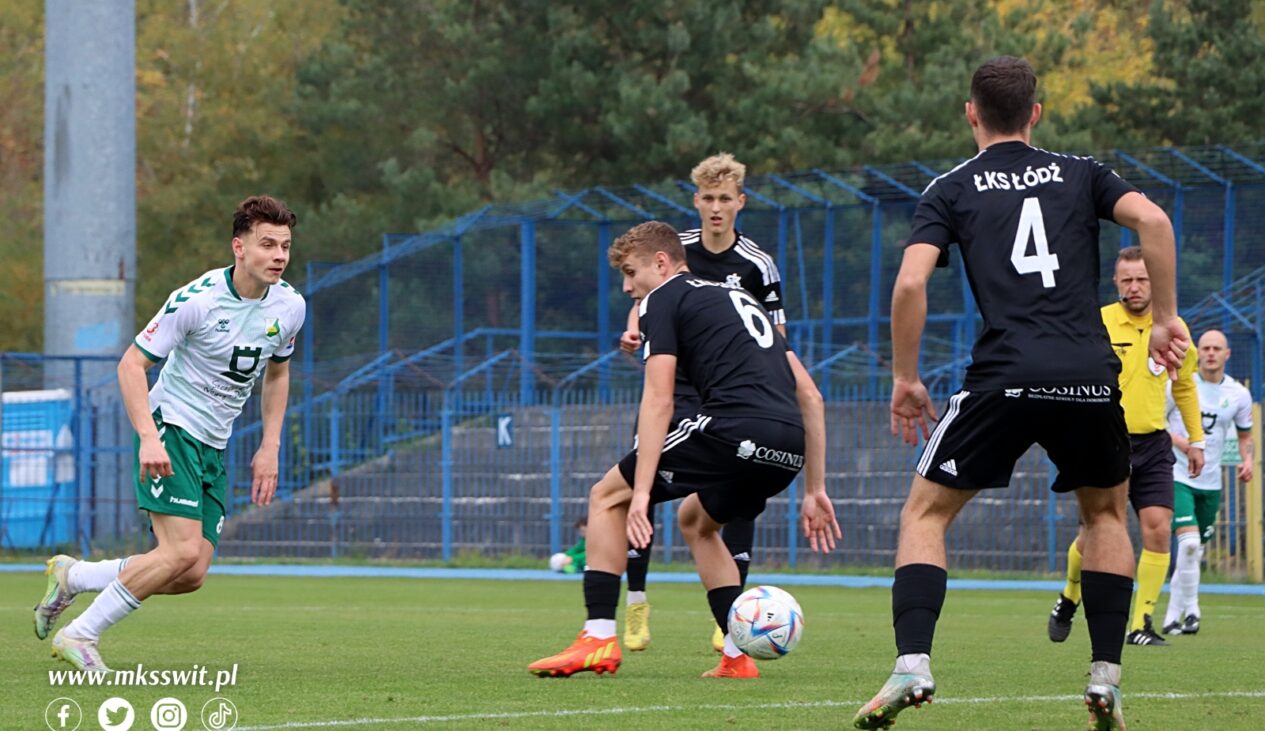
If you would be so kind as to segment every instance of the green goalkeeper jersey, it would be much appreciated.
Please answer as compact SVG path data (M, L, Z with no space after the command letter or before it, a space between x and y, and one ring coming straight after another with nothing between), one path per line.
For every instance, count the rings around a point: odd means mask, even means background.
M168 358L149 394L150 410L160 410L164 422L179 426L209 447L224 449L232 432L232 423L239 415L268 359L282 363L293 354L296 336L305 320L305 302L301 295L285 282L268 286L260 300L242 299L232 284L233 267L213 270L174 292L142 332L134 340L134 344L153 362Z

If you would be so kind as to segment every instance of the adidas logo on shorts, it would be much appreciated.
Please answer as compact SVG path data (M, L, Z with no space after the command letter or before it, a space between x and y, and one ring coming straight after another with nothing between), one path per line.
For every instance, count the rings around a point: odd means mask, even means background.
M939 468L940 470L955 477L958 476L956 465L954 459L950 459L940 464Z

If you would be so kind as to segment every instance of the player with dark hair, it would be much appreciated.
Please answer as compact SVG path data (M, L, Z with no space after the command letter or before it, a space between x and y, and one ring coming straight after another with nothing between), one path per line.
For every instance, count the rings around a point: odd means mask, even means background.
M262 374L262 442L251 463L253 478L251 498L256 505L269 505L277 487L281 432L289 389L289 360L305 316L304 299L281 278L290 258L291 232L298 219L282 202L267 195L245 199L234 212L231 245L235 263L228 267L214 269L174 292L121 358L117 373L123 402L137 436L136 491L139 509L147 511L158 546L149 552L127 558L90 562L59 554L47 562L47 593L34 610L35 634L43 640L78 593L101 592L86 611L53 636L53 654L83 671L109 672L98 651L99 635L140 607L142 601L155 594L179 594L197 591L206 577L227 511L228 501L223 455L235 421ZM146 370L166 358L153 389L148 389Z
M766 309L774 326L785 338L786 334L780 275L774 260L753 241L736 229L736 220L746 201L743 189L746 167L729 153L720 153L702 160L691 172L691 180L697 187L693 201L702 223L702 228L680 232L680 236L690 273L700 278L722 283L729 288L746 290ZM643 549L630 548L627 572L628 587L624 645L629 650L644 650L650 642L649 618L650 610L645 585L653 539ZM745 586L754 547L754 521L737 518L724 526L721 537L739 566L740 586ZM677 424L698 414L699 396L682 374L678 374L675 391L675 410L671 424ZM634 352L641 347L636 304L629 312L627 328L620 340L620 347L627 352ZM723 651L723 633L716 626L710 643L717 652Z
M930 183L918 204L892 298L893 361L892 430L911 445L928 436L902 515L891 606L898 655L893 673L876 696L856 713L853 726L862 729L888 728L902 709L930 701L937 690L929 667L932 641L947 587L945 533L959 511L980 489L1006 488L1017 460L1034 442L1042 445L1059 471L1052 490L1076 493L1085 529L1083 591L1092 650L1090 680L1085 692L1092 729L1124 728L1119 686L1121 655L1132 587L1132 554L1125 520L1129 444L1117 382L1119 367L1097 309L1099 219L1107 218L1137 231L1154 281L1154 320L1149 349L1156 362L1174 373L1189 343L1176 315L1173 230L1164 212L1097 161L1034 149L1028 140L1043 110L1036 100L1036 77L1026 60L1002 56L984 63L975 72L964 111L980 153ZM951 397L943 417L930 434L927 421L937 417L917 370L919 345L927 310L926 284L935 267L947 265L952 244L957 244L984 323L961 391Z
M802 469L806 469L806 487L801 509L801 524L813 550L830 550L841 535L824 483L824 416L822 402L807 373L772 324L768 313L749 293L690 276L677 232L665 223L651 222L636 226L611 246L608 259L623 273L624 291L638 301L646 373L638 424L638 446L594 485L590 492L584 597L589 616L575 642L561 653L531 663L529 671L541 677L568 676L580 671L614 672L622 662L615 624L620 578L626 567L628 545L642 549L651 538L650 505L681 498L678 518L682 534L691 549L717 626L726 627L729 608L741 592L737 566L719 535L721 526L735 518L755 519L769 498L785 489ZM670 431L674 383L679 369L701 395L700 412ZM704 677L758 678L756 664L726 638L721 662Z

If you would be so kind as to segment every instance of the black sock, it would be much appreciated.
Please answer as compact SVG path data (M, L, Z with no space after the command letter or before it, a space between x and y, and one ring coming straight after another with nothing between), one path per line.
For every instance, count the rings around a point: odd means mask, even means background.
M643 549L634 549L630 546L626 572L628 591L645 591L646 581L650 559L650 553L653 546L653 535L650 542Z
M584 574L584 582L583 591L589 620L602 619L614 620L616 616L616 606L618 601L620 589L620 576L610 573L592 570L586 570Z
M740 579L740 587L745 588L749 571L754 539L754 521L738 518L724 525L722 531L722 539L738 567Z
M707 594L708 601L715 619L722 632L728 632L727 623L729 611L733 603L743 591L740 586L725 586L710 590Z
M927 564L909 564L896 569L892 592L892 611L898 655L922 653L930 654L936 625L944 602L947 583L947 572L942 568Z
M1133 590L1133 580L1126 576L1103 572L1081 570L1082 602L1091 642L1092 660L1120 664L1125 636L1128 627L1130 606Z

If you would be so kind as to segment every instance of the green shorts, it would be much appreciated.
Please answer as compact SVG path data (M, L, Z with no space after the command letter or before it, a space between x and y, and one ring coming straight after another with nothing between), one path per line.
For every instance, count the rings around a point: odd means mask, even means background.
M156 479L150 478L145 485L141 483L139 472L139 457L134 474L138 507L148 512L183 517L201 521L203 535L213 546L217 546L226 513L227 476L223 463L223 451L210 447L196 439L180 427L163 422L160 412L156 411L153 416L161 440L171 461L174 475ZM139 451L139 436L134 441Z
M1172 527L1174 532L1183 527L1198 527L1201 543L1207 543L1212 537L1222 497L1220 490L1208 490L1196 489L1177 481L1174 486L1174 509Z

